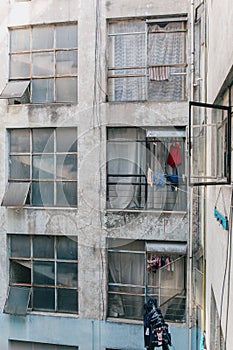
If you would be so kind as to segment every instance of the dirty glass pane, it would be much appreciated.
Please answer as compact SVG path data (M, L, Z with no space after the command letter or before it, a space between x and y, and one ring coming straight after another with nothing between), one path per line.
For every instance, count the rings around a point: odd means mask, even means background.
M51 288L33 288L33 309L36 310L41 310L54 311L55 307L55 290Z
M131 20L133 21L124 21L114 22L109 24L109 32L110 34L123 33L142 32L145 32L145 22L143 21L135 21Z
M28 156L10 156L9 164L10 168L10 178L13 179L29 179L30 177L30 157Z
M75 128L58 128L56 129L57 143L57 152L77 152L77 129Z
M2 203L3 206L22 206L25 204L28 193L29 192L30 184L29 182L12 182L8 184L8 187L5 193Z
M59 102L66 102L75 103L77 100L77 78L60 78L56 79L56 101Z
M32 55L32 75L33 77L42 76L49 76L54 75L54 57L53 53L35 53L33 54Z
M54 45L54 32L53 27L34 27L32 30L32 49L34 50L49 49L53 49Z
M57 239L57 257L58 259L71 260L77 260L77 244L76 237L60 236L58 236Z
M54 158L53 156L45 155L39 155L37 156L33 156L32 179L37 179L42 180L47 179L53 179L54 177Z
M28 54L22 54L18 55L11 55L10 64L10 78L20 78L18 77L29 78L30 76L30 55Z
M10 262L10 282L24 284L31 284L31 261L21 260L15 260Z
M76 180L77 178L77 156L75 155L57 155L56 159L56 163L57 171L56 169L57 179L70 180Z
M54 285L55 281L55 275L54 262L36 261L34 261L33 264L33 283L39 285Z
M10 256L13 257L29 258L30 256L30 237L26 235L11 235L10 238L10 252L11 250Z
M77 46L77 25L73 24L74 25L61 25L56 27L56 48L76 48Z
M57 311L64 312L70 312L77 313L78 311L78 295L77 290L57 289L58 297L57 303L58 303L57 307Z
M30 292L30 288L26 287L20 287L12 286L9 288L9 292L4 309L4 312L7 313L15 315L20 315L25 316L27 312L28 303L29 303Z
M17 129L13 130L10 130L10 152L30 152L30 130L28 129Z
M16 52L29 51L30 49L30 30L28 27L27 29L23 29L11 30L10 33L10 51L12 52Z
M53 102L54 100L54 80L52 79L37 79L32 81L32 102L35 103L40 103Z
M56 52L56 74L76 74L77 72L77 51L60 51Z
M77 263L66 263L60 262L62 263L57 263L57 284L58 286L77 287Z
M37 153L46 152L54 152L54 131L53 129L45 128L41 129L33 129L32 132L33 152Z
M54 258L54 237L52 236L35 236L37 235L33 236L33 254L34 258Z
M77 206L77 183L75 182L58 182L57 185L57 198L56 205L59 206Z
M51 182L34 182L32 185L32 205L39 206L53 206L54 204L54 184Z

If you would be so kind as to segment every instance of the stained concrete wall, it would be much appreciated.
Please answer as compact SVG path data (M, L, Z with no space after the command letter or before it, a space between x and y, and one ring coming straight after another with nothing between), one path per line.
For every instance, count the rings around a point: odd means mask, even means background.
M150 213L125 214L105 213L106 183L105 167L106 161L106 126L116 125L157 126L173 125L186 126L188 121L188 101L165 103L105 103L106 79L106 19L120 17L155 16L166 15L189 14L189 5L187 0L171 1L123 1L118 2L102 1L94 3L89 0L34 0L23 2L0 0L1 11L0 42L0 91L6 85L8 78L8 27L32 24L78 21L78 105L52 105L8 106L6 100L0 100L0 114L1 118L0 131L1 140L0 147L2 158L0 172L0 197L3 197L7 181L8 165L7 128L60 127L68 126L77 127L78 139L78 209L23 209L1 208L0 244L0 277L1 281L0 302L0 309L3 309L8 286L7 233L19 233L62 235L78 235L79 249L79 318L41 315L30 315L25 318L0 314L1 330L0 349L7 350L7 338L29 341L37 341L71 345L78 344L81 349L101 349L107 347L136 350L142 349L143 329L142 324L137 325L112 323L104 321L96 322L106 318L106 285L107 281L106 260L106 237L121 237L133 239L166 239L184 241L188 241L188 219L186 213L166 215ZM174 327L176 350L183 349L183 342L187 343L187 330L185 326ZM98 29L97 44L96 43L96 24ZM96 22L97 12L101 14ZM93 327L98 330L93 333Z

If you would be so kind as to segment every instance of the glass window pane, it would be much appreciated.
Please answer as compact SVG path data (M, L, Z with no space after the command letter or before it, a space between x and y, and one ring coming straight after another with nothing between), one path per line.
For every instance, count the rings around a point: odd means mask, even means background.
M146 98L146 84L145 77L129 77L125 78L124 77L120 78L109 78L108 83L108 94L109 101L130 101L145 100Z
M25 235L11 235L10 238L11 253L11 257L16 257L29 258L30 256L30 237Z
M77 51L58 51L60 52L56 52L56 74L76 74L77 72Z
M76 48L77 46L77 25L73 24L75 25L65 25L57 26L56 29L56 48Z
M10 152L30 152L30 130L28 129L19 129L15 130L10 130Z
M30 177L30 157L28 156L10 156L10 164L9 162L10 170L10 178L13 179L29 179Z
M57 257L58 259L71 260L77 260L77 244L76 237L60 236L58 236L57 239Z
M32 49L34 50L49 49L53 49L54 45L54 32L53 27L34 27L32 30Z
M33 264L33 283L39 285L54 285L55 281L55 277L54 262L36 261L34 261Z
M57 152L77 152L77 129L75 128L58 128L56 129L57 143Z
M77 78L60 78L56 79L56 101L59 102L66 102L75 103L77 100Z
M77 264L75 263L57 263L57 285L62 286L73 287L77 287Z
M55 309L55 290L50 288L33 288L33 309L35 310L39 310L54 311Z
M54 152L54 131L53 129L45 128L41 129L33 129L32 132L32 142L33 152L37 153L48 152Z
M43 182L37 183L39 182L34 182L32 185L32 205L39 206L53 206L54 204L54 184L51 182Z
M40 103L53 102L54 100L54 80L52 79L37 79L32 81L32 102L35 103Z
M11 52L29 51L30 49L30 30L28 27L27 29L23 29L11 30L10 33L10 48Z
M45 179L53 179L54 177L54 158L53 156L45 155L39 155L37 156L33 156L33 160L32 177L34 179L44 180Z
M10 62L10 78L17 78L21 77L26 78L30 77L30 55L28 54L22 54L18 55L11 55Z
M10 282L24 284L31 284L31 261L19 260L15 260L10 262Z
M56 164L57 169L56 170L57 179L70 180L76 180L77 178L77 156L75 155L58 155L56 159L57 163Z
M36 258L54 258L54 237L52 236L35 236L37 235L33 236L33 257Z
M64 312L70 312L77 313L78 311L78 295L77 290L58 289L57 291L58 293L58 300L57 311Z
M57 198L56 205L59 206L73 206L71 207L77 206L77 183L75 182L58 182L57 185Z
M30 288L25 287L21 287L11 286L9 290L9 292L7 300L4 308L4 312L15 315L20 315L25 316L26 314L30 296Z
M34 53L32 56L32 75L33 77L42 76L49 76L54 75L54 57L53 53Z
M27 196L28 196L30 187L30 182L9 182L8 185L2 201L2 205L7 207L8 206L22 206L25 204Z

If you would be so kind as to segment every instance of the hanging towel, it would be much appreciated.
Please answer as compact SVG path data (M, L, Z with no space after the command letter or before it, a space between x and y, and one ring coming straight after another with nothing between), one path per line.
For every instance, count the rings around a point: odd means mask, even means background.
M164 174L154 174L153 176L155 186L156 184L156 189L163 188L165 187L166 183L166 179Z
M153 186L153 171L149 168L148 167L147 176L147 183L151 186Z
M169 67L167 66L157 66L155 67L150 67L149 70L149 76L151 81L158 81L169 80Z
M170 148L167 160L167 164L174 168L182 164L182 156L179 143L177 141L175 145L171 145Z

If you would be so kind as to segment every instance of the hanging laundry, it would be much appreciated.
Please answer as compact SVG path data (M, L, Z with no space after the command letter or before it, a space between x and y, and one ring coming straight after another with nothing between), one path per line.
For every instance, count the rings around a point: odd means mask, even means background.
M164 174L154 174L153 176L155 186L156 184L156 189L163 188L165 187L166 183L166 179Z
M182 164L182 156L180 148L180 145L177 141L174 146L173 143L170 147L170 148L167 160L167 164L174 168Z
M152 188L153 184L153 172L148 166L147 177L147 182Z
M151 81L160 81L169 80L169 67L167 66L157 66L155 67L150 67L149 70L149 76Z

